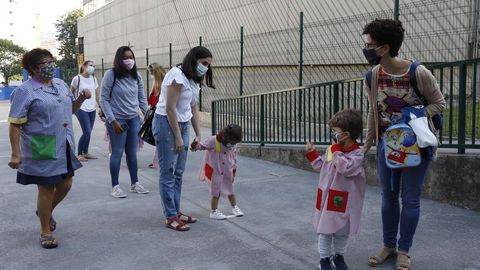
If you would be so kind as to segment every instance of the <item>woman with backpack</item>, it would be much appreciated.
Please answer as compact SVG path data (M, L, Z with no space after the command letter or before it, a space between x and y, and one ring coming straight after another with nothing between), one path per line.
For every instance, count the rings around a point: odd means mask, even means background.
M83 161L87 161L90 159L97 159L89 153L89 147L91 132L92 132L96 116L96 104L100 105L99 99L100 95L97 81L94 75L95 69L94 62L90 60L86 60L80 68L80 73L72 79L70 89L72 92L74 97L76 97L86 89L90 91L92 98L85 100L79 110L75 113L82 129L82 135L78 142L78 160Z
M134 53L128 46L122 46L117 50L114 60L114 67L106 72L102 81L101 90L101 106L106 118L106 126L110 140L112 151L110 158L110 170L112 186L112 190L111 195L116 198L125 198L126 194L122 190L119 185L119 173L123 152L125 152L131 183L129 191L133 193L145 194L150 192L139 183L138 174L137 154L138 142L138 133L141 125L141 121L139 115L139 108L144 115L148 109L147 101L144 92L143 80L137 71Z
M369 63L376 66L367 74L363 90L367 93L370 106L367 124L367 132L364 149L365 153L369 150L373 143L377 142L377 166L379 181L382 188L382 202L383 246L376 255L372 256L368 262L370 266L377 266L385 262L389 258L395 255L397 260L396 269L401 270L411 269L411 261L409 253L420 215L420 196L424 180L433 155L432 147L420 148L420 154L421 160L417 166L398 169L392 169L387 166L384 143L382 137L389 127L397 123L397 119L402 119L401 109L409 109L419 105L424 105L424 112L429 119L431 131L436 131L431 118L444 110L446 105L445 100L433 75L425 66L397 57L404 38L404 29L401 22L387 19L376 19L365 26L362 34L365 40L364 54ZM402 199L402 208L399 203L399 194ZM398 230L400 234L397 242Z

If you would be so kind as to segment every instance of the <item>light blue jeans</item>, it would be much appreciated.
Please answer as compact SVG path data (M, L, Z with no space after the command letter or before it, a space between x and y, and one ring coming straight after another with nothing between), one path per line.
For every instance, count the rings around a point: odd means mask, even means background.
M138 180L138 172L137 155L139 138L138 134L140 127L140 119L138 116L132 119L116 119L122 125L126 124L129 128L127 130L119 134L115 133L111 124L107 122L106 126L110 139L112 149L112 153L110 159L110 170L112 186L113 187L119 184L119 174L122 156L124 151L126 155L127 166L130 174L131 184L135 184Z
M184 144L184 150L179 153L176 150L175 136L171 128L166 116L155 114L152 128L156 143L160 173L159 182L159 186L161 199L165 216L168 218L175 217L180 211L180 202L182 183L182 178L187 158L189 139L189 122L180 122L178 123Z

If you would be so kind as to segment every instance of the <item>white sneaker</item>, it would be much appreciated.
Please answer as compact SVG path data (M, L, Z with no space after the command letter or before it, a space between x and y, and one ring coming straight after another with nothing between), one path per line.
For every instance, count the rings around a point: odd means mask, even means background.
M116 198L123 198L127 197L126 195L120 187L121 186L117 185L112 188L112 190L111 195Z
M224 214L217 209L215 210L210 212L210 218L213 219L219 220L223 220L227 218Z
M244 215L244 214L241 210L236 204L233 208L232 206L232 212L236 217L240 217Z
M131 185L129 191L133 193L146 194L150 193L149 192L149 190L148 190L142 186L142 185L137 182L135 184Z

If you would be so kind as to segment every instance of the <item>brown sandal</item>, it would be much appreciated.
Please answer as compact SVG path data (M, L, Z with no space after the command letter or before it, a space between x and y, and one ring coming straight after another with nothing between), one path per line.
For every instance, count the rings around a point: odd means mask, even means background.
M409 255L408 254L404 252L398 251L397 254L396 270L410 270L411 268L411 260Z
M54 237L50 234L45 234L47 235L41 235L40 239L40 243L43 248L48 249L56 248L58 245L58 243Z
M197 222L197 219L191 216L186 215L180 212L178 214L178 218L185 223L193 223Z
M382 264L397 253L395 248L392 248L386 247L385 246L381 248L377 255L371 256L369 259L368 265L374 267L378 266Z
M177 231L187 231L191 228L187 225L177 217L173 217L175 218L167 218L165 222L166 227Z

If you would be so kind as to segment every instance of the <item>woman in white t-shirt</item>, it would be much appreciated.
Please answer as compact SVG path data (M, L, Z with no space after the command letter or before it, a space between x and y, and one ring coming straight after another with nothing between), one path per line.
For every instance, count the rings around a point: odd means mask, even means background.
M201 83L205 77L206 85L213 88L212 71L210 66L212 59L212 54L207 48L200 46L191 49L184 58L182 64L172 68L164 77L152 127L156 143L160 170L159 185L163 208L166 219L165 225L169 228L179 231L189 230L187 223L195 223L196 219L180 212L180 202L182 183L182 177L185 167L188 150L189 136L189 124L190 120L196 135L194 142L200 142L200 130L199 126L197 102Z
M82 130L82 135L79 140L78 145L78 159L81 161L86 161L89 159L97 159L88 152L90 140L90 136L94 125L96 114L96 104L99 104L99 89L97 81L94 75L95 67L93 61L87 60L82 65L80 68L80 74L79 74L73 78L70 88L75 98L83 91L87 89L91 92L92 97L84 102L76 114Z

